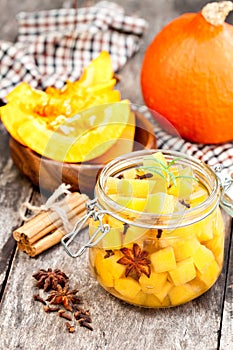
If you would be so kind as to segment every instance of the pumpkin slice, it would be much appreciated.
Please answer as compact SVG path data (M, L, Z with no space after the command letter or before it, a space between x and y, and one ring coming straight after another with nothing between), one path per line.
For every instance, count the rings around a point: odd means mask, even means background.
M71 102L72 114L73 115L85 109L87 109L98 105L114 103L115 102L119 102L121 99L120 93L117 89L112 91L107 91L102 93L98 93L88 94L88 95L84 101L83 99L83 101L75 96Z
M6 97L7 102L10 103L12 102L20 105L25 103L25 108L27 105L29 109L31 104L35 105L36 104L43 104L47 103L49 97L47 96L46 92L37 89L33 89L28 83L24 82L16 86Z
M58 161L67 162L80 162L87 161L100 156L113 146L116 141L120 138L129 121L131 115L130 110L129 102L125 100L121 102L97 106L83 111L71 118L67 118L58 126L53 130L52 126L44 118L29 119L22 124L18 130L18 134L28 147L41 155Z
M13 138L23 145L26 145L24 141L20 135L18 133L19 126L35 118L33 116L27 113L22 109L18 108L18 105L14 103L15 104L11 103L1 107L1 108L0 112L2 121L5 126L7 130Z
M131 111L128 122L122 133L115 143L104 153L98 157L94 158L91 163L100 163L100 164L108 162L113 159L119 156L132 151L133 149L134 144L135 128L135 114Z
M98 56L97 58L93 59L86 68L85 67L83 73L78 82L80 84L84 86L92 86L97 84L104 83L112 79L114 74L112 66L111 58L108 52L104 51L102 51Z

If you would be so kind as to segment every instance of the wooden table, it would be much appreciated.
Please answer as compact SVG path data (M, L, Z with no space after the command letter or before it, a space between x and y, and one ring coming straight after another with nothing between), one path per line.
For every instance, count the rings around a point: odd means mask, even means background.
M233 349L233 287L231 221L228 215L224 215L227 236L226 243L224 268L216 284L206 293L194 301L182 306L169 309L142 309L125 304L107 293L99 286L89 270L87 253L78 259L71 259L60 245L55 247L35 258L30 258L25 254L18 251L12 236L12 230L22 224L19 215L20 204L26 200L35 200L40 201L40 193L18 172L9 155L8 136L4 126L0 124L1 135L0 140L0 152L1 156L0 169L0 294L1 301L0 317L0 350L7 350L23 349L28 350L41 349L86 349L90 350L105 349L123 349L134 350L138 349L179 350L212 350L216 349L227 350ZM57 317L53 314L46 314L39 303L35 303L32 298L34 291L32 274L40 268L48 269L48 267L61 269L69 275L72 284L79 286L80 291L91 311L94 331L92 332L85 328L77 327L75 333L70 334L64 330L64 320ZM186 0L141 0L127 1L119 0L115 2L124 6L128 14L140 15L148 21L149 28L142 42L140 52L129 61L121 72L122 80L119 86L123 96L129 98L132 102L142 104L139 80L140 67L145 49L159 29L173 18L184 12L199 10L206 1ZM71 5L72 1L53 0L33 1L1 0L0 33L1 39L14 40L17 31L14 16L18 11L61 7ZM84 5L85 1L79 1L78 5ZM90 5L96 1L87 1Z

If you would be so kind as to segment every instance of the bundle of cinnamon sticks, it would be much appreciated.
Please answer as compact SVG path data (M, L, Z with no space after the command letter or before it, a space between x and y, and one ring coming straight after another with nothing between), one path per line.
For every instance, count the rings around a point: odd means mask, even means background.
M49 209L38 214L18 228L13 232L13 236L17 243L19 250L26 252L29 256L34 257L49 248L60 242L63 236L67 233L64 226L62 219L56 211ZM85 194L81 194L77 192L72 193L59 203L59 207L63 210L72 229L72 227L76 221L86 213L86 203L88 198Z

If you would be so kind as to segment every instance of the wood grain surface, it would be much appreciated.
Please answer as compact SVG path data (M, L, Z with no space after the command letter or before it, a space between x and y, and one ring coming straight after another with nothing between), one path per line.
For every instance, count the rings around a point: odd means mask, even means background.
M87 252L79 259L71 259L60 245L55 247L35 258L31 258L16 249L12 236L13 229L21 224L19 209L22 202L26 200L39 203L43 201L41 193L33 188L30 182L22 176L14 165L9 155L8 136L2 123L0 129L0 241L0 282L1 298L0 321L0 350L36 350L53 349L108 350L118 349L137 350L233 350L233 289L231 223L229 216L224 215L227 232L224 269L218 280L212 288L202 296L195 300L182 306L168 309L144 309L125 304L104 291L93 277L89 269ZM85 306L91 310L94 332L76 326L76 333L70 334L65 330L65 321L54 314L45 314L42 304L32 301L35 290L32 274L40 268L48 269L48 267L61 269L69 276L71 285L78 288L85 301ZM140 67L145 49L159 29L175 17L184 12L198 10L208 1L184 0L131 0L127 1L119 0L115 2L122 5L127 13L141 16L147 20L149 25L147 32L142 42L140 51L125 66L120 73L122 78L119 88L124 98L128 98L134 103L143 104L140 88L139 79ZM0 38L14 41L17 31L14 15L20 11L31 11L35 9L55 8L72 5L73 1L51 0L23 0L1 0ZM78 6L85 4L92 4L98 1L77 1Z

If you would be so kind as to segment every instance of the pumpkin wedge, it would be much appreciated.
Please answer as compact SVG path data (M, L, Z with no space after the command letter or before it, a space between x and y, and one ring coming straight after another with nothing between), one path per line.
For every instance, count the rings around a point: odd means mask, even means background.
M72 117L64 119L60 125L53 127L43 118L32 119L28 118L18 129L18 134L28 147L41 155L58 161L75 163L87 161L100 156L113 146L116 141L120 138L128 123L130 118L130 106L127 100L121 102L97 106L87 109Z
M96 158L95 162L105 161L132 149L135 129L135 117L130 111L129 101L121 101L120 91L114 89L116 82L110 56L107 52L101 52L85 69L80 79L75 82L68 81L61 90L50 86L44 91L35 89L25 82L18 85L5 97L8 103L0 109L2 121L12 137L25 146L45 157L64 162L79 162L88 161Z

